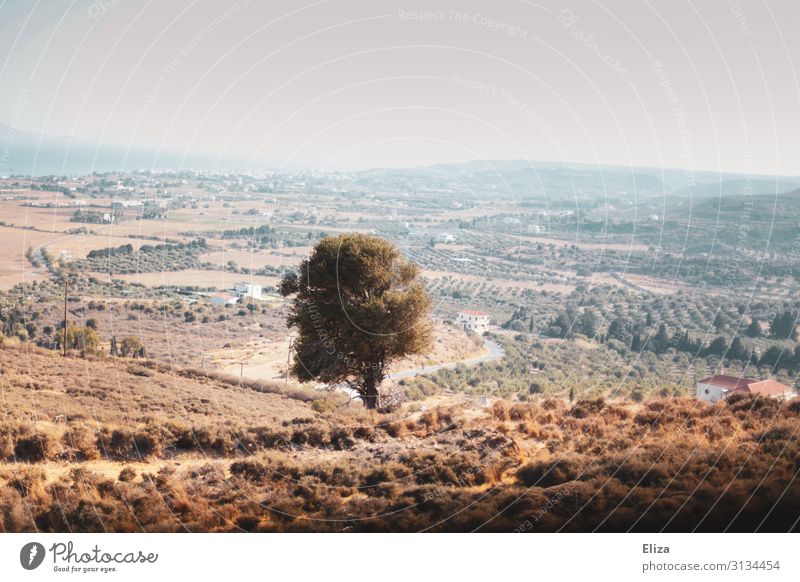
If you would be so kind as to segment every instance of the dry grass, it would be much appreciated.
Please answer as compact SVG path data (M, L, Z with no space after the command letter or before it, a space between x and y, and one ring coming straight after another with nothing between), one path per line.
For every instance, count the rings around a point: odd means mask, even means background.
M688 399L661 399L642 406L626 402L544 400L533 403L496 402L479 412L466 400L412 412L408 409L383 415L334 400L331 406L319 406L320 393L300 390L286 394L278 384L246 382L240 386L236 378L152 364L73 360L6 347L1 351L6 412L0 432L0 522L5 531L329 531L512 531L521 527L532 531L669 530L752 530L764 519L762 530L787 530L800 512L800 487L794 477L798 469L800 404L739 397L713 407ZM68 388L59 388L51 368L73 380ZM90 389L78 390L81 378Z

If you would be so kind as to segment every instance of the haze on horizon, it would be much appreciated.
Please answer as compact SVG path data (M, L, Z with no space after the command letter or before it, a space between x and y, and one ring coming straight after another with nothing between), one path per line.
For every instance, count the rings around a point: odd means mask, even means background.
M304 3L200 0L141 4L123 0L76 0L72 2L7 0L0 4L0 46L5 57L0 63L0 138L5 152L27 134L57 136L100 147L149 148L260 160L316 164L339 169L425 165L481 159L523 159L707 170L774 175L797 175L799 81L790 55L800 53L800 40L791 28L797 6L747 1L697 5L687 0L666 4L573 0L558 4L517 0L494 3L442 1L437 4L316 0Z

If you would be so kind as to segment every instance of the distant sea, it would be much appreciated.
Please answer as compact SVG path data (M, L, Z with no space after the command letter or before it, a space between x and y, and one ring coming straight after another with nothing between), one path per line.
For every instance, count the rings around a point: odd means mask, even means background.
M60 142L43 142L39 149L35 143L4 143L0 142L0 176L20 175L37 177L54 175L65 176L78 176L96 173L157 169L195 169L228 171L278 168L278 164L256 162L256 167L243 159L223 157L217 160L216 156L190 153L184 158L183 153L163 150L159 152L153 149L132 148L128 151L122 146L102 146L98 148L93 144Z

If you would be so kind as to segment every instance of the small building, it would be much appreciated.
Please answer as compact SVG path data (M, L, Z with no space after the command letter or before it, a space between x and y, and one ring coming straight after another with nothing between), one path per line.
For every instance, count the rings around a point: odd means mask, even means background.
M235 305L238 301L238 296L233 294L227 293L213 293L207 296L213 305Z
M489 322L489 314L483 311L469 310L465 310L458 313L457 322L462 326L464 330L471 331L478 334L482 334L488 330Z
M700 380L696 385L696 395L698 399L712 403L728 398L732 393L746 393L769 397L784 398L791 394L791 388L773 379L758 380L727 375L716 375Z
M233 291L240 297L251 298L257 300L261 300L262 296L262 286L260 285L243 282L239 282L234 285Z

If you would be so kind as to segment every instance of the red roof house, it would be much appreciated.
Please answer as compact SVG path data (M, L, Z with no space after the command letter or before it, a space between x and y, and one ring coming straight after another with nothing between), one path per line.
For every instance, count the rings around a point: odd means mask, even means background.
M747 393L770 397L782 396L791 392L791 388L773 379L758 380L727 375L715 375L698 381L697 386L697 394L698 398L712 402L725 398L736 392Z

